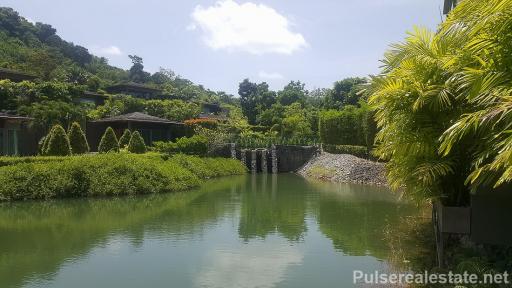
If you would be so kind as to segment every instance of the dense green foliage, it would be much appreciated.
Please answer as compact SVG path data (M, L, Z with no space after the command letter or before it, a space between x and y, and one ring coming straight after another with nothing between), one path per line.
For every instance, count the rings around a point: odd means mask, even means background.
M80 123L74 122L71 127L68 133L69 140L72 154L75 155L84 154L89 152L89 146L86 137L79 124Z
M106 117L110 117L133 112L143 112L148 114L154 116L174 121L182 121L196 117L200 114L200 109L199 105L193 102L187 102L183 100L173 99L175 100L147 100L125 95L114 95L105 101L105 104L88 111L88 116L93 119L98 119Z
M512 181L512 133L510 129L512 121L512 101L510 95L512 88L512 43L511 39L512 31L512 0L491 0L487 1L467 0L460 3L435 33L422 29L415 29L404 43L396 44L385 55L383 75L372 79L373 93L370 102L377 109L376 116L379 127L377 153L380 157L388 160L388 175L393 188L405 187L409 195L421 198L440 197L446 204L463 205L468 204L470 188L476 189L482 185L495 186Z
M134 112L142 112L155 116L175 121L183 121L196 118L200 115L202 103L215 103L230 111L227 119L206 127L224 137L227 133L232 141L246 141L250 134L268 139L287 139L293 142L315 141L318 137L318 121L320 111L328 109L342 109L349 105L359 106L360 100L366 98L358 93L366 82L364 78L349 78L335 82L332 89L318 89L311 91L305 90L305 84L299 81L291 81L278 91L272 91L267 83L253 83L246 79L239 86L239 100L223 92L214 92L181 77L169 69L164 69L152 74L145 71L142 57L135 55L128 55L133 64L129 71L110 66L105 58L100 58L92 55L84 48L62 40L50 25L40 23L32 24L9 8L0 8L0 39L5 41L0 42L0 61L0 67L16 69L36 75L38 79L32 82L13 83L7 80L0 81L0 110L11 110L34 118L34 123L37 128L45 131L56 123L68 128L74 122L83 123L87 120L114 116ZM162 90L161 95L156 99L148 100L125 95L108 95L105 91L109 85L127 81L135 82ZM104 105L96 107L91 103L81 103L85 90L107 95ZM195 124L210 124L205 122Z
M0 156L0 167L13 165L25 163L36 163L57 162L62 161L66 157L54 156L40 156L22 157Z
M130 142L130 140L132 136L132 134L129 129L125 129L122 135L119 139L119 147L122 148L127 148Z
M323 105L323 108L328 109L340 109L347 105L358 105L360 98L358 94L361 89L362 91L362 85L368 81L364 78L347 78L340 81L335 82L333 88L326 93Z
M47 136L48 138L47 148L43 151L44 155L53 156L64 156L71 155L72 152L69 139L63 127L59 125L55 125Z
M324 144L322 149L326 152L334 154L349 154L357 157L364 158L368 158L369 156L366 146L341 145Z
M239 84L240 104L244 115L253 127L265 127L263 138L272 139L278 138L289 139L307 139L312 140L318 138L319 115L328 110L343 110L353 106L358 107L365 104L366 96L361 93L367 80L363 78L348 78L343 80L335 82L332 89L316 89L312 91L307 91L304 84L299 81L291 81L281 90L277 92L271 91L267 83L253 83L246 79ZM251 133L247 127L239 132L240 141L247 142L243 136ZM361 134L365 133L360 126L355 128L353 132ZM361 142L354 143L358 145L365 145L369 142L365 139ZM329 140L339 143L346 140ZM366 124L365 121L359 121L358 124ZM374 138L370 136L369 141ZM357 139L362 138L356 135Z
M186 156L181 156L164 161L159 155L146 154L142 155L128 154L111 154L65 157L55 157L57 161L43 161L35 163L22 163L14 164L0 168L0 200L4 201L34 199L95 196L109 196L143 194L171 192L188 189L199 185L202 179L215 176L224 176L245 173L245 169L239 161L228 159L203 159ZM187 168L194 165L194 170ZM4 158L0 158L1 163Z
M98 152L100 153L119 152L120 146L119 148L119 143L115 134L114 130L110 127L108 127L102 137L99 144L98 148Z
M169 154L181 153L191 155L196 155L203 156L208 153L208 140L206 137L199 135L195 135L191 137L183 137L176 140L176 142L154 142L154 149L159 152Z
M338 145L354 145L365 146L367 145L366 126L366 115L369 111L365 107L357 108L354 106L347 106L340 110L329 110L320 113L319 120L319 132L322 143Z
M199 135L195 135L191 137L184 137L177 139L176 144L177 152L182 153L196 155L205 155L208 151L208 140L204 137Z
M129 152L138 154L142 154L146 152L146 146L144 142L144 140L138 131L136 131L131 134L131 136L127 149Z

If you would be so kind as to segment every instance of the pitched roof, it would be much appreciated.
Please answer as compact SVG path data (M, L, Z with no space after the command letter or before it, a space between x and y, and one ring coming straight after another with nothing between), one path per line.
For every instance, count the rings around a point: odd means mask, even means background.
M32 74L26 73L21 71L4 68L0 68L0 79L4 79L21 80L32 80L36 78L37 78L37 76Z
M154 123L175 124L180 124L182 125L184 123L169 120L149 115L144 113L138 112L132 112L134 113L130 113L122 115L105 118L94 121L92 122L141 122Z
M83 96L97 97L100 98L108 98L108 96L103 94L101 94L94 92L88 91L84 91L83 94Z
M147 86L146 85L134 82L128 82L126 83L121 83L107 87L107 91L114 91L120 89L132 89L144 91L155 92L160 92L163 90Z
M0 119L7 119L24 120L32 120L32 118L28 117L21 116L17 115L8 114L3 112L0 112Z

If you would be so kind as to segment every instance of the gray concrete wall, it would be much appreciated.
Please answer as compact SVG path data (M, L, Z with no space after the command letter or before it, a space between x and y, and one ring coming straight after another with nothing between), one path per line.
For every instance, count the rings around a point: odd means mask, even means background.
M293 146L277 145L278 171L281 172L292 172L296 171L308 162L312 158L318 153L318 148L313 146Z

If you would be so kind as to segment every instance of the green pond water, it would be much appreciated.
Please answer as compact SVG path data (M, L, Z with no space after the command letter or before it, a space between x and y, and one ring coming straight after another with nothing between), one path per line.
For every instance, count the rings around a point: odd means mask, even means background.
M182 193L128 198L59 200L50 202L6 203L0 205L0 287L121 287L224 287L352 287L352 270L375 271L387 271L390 252L384 234L387 225L398 225L403 217L415 214L415 207L397 201L396 196L384 188L359 185L314 183L291 174L271 175L260 174L224 178L210 181L200 189Z

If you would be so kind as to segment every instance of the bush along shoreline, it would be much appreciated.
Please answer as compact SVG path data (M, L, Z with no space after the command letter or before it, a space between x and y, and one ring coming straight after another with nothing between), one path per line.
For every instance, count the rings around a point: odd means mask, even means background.
M199 186L204 180L215 177L245 174L246 169L241 162L233 159L217 158L201 158L196 156L176 155L164 161L160 154L152 153L140 154L118 153L106 153L106 154L59 157L39 157L44 159L37 159L38 157L0 157L0 161L4 166L0 167L0 202L8 201L42 199L113 196L164 193L182 191Z

